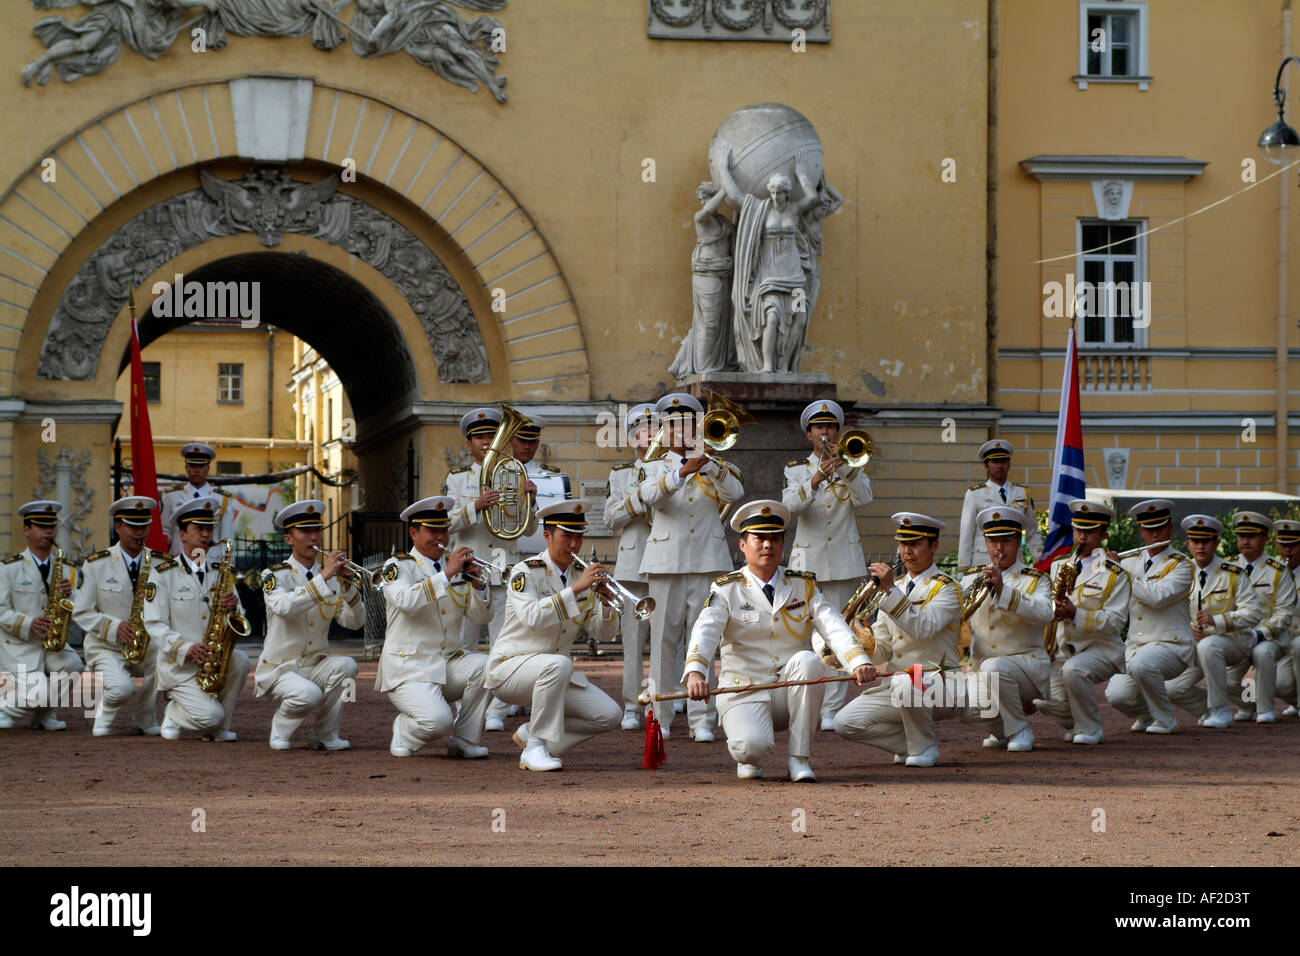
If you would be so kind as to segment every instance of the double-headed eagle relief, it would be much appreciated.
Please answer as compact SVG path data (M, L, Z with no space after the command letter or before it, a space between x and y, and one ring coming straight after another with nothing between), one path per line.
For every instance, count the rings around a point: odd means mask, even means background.
M21 70L24 84L46 83L54 69L65 83L102 71L116 61L125 46L152 60L156 60L180 38L199 40L204 50L224 49L228 34L247 36L311 37L313 45L328 52L349 38L354 53L368 59L402 51L443 78L472 92L485 85L498 102L506 102L505 77L497 74L497 52L504 49L504 29L498 19L483 14L467 21L442 0L253 0L31 0L37 10L89 7L92 11L77 21L54 15L40 19L33 30L47 50ZM507 0L454 0L457 6L480 12L504 10Z

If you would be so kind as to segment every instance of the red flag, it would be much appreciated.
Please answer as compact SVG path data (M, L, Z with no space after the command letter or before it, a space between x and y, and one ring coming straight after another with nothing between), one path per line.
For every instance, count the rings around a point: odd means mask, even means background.
M1073 327L1069 330L1058 417L1058 426L1053 464L1052 485L1048 516L1048 532L1041 557L1036 566L1038 570L1047 571L1052 561L1068 552L1073 544L1072 518L1069 506L1071 500L1084 498L1086 493L1079 385L1075 331Z
M147 496L159 500L153 441L148 411L133 293L129 297L132 326L131 331L131 344L130 435L133 494ZM146 542L147 547L162 552L167 552L167 544L161 524L161 508L154 510L153 519Z

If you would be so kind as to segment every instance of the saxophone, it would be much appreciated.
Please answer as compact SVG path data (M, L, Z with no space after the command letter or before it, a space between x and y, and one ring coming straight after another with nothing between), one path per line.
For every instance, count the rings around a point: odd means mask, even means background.
M1075 586L1077 575L1075 563L1079 555L1079 550L1076 546L1070 553L1061 567L1054 585L1052 595L1054 603L1059 600L1068 596ZM1057 635L1058 626L1062 622L1058 619L1054 619L1044 628L1044 647L1047 651L1050 659L1055 659L1058 650Z
M42 615L52 623L41 641L43 649L50 652L59 652L65 649L73 608L73 602L63 597L57 586L62 579L63 550L56 544L53 548L53 560L50 570L47 601Z
M145 660L149 645L149 636L143 624L143 607L151 566L149 549L145 548L141 566L135 587L131 609L126 622L132 631L132 638L123 644L123 657L127 664L136 665Z
M217 569L217 577L209 590L210 600L208 621L203 640L210 652L208 659L200 668L196 678L199 687L205 692L215 695L224 688L236 639L249 636L250 629L246 620L234 610L226 610L221 605L221 599L235 587L235 576L230 566L233 550L228 542L220 542L226 544L225 554Z

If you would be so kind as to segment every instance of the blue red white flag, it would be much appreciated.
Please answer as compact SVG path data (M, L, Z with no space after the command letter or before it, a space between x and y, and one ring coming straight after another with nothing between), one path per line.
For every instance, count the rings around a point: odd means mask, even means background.
M1073 543L1072 522L1069 501L1084 498L1086 489L1075 332L1071 327L1068 337L1058 419L1048 519L1048 529L1042 556L1035 567L1045 572L1053 560L1069 551Z

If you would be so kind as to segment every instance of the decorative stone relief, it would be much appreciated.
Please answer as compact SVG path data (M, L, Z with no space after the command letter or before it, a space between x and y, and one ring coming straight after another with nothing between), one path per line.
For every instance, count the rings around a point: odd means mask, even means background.
M792 41L796 29L803 30L806 42L829 43L829 0L648 0L648 35L653 38L686 39Z
M1117 489L1126 487L1127 475L1130 457L1130 449L1113 448L1103 450L1103 456L1108 486Z
M86 449L75 455L67 445L61 445L57 454L51 459L43 447L38 448L38 480L32 491L33 499L49 499L61 501L65 508L60 514L60 529L57 539L70 559L78 561L92 550L89 544L93 529L80 523L92 512L94 490L86 483L86 474L91 462L90 450Z
M339 179L331 177L316 183L295 182L284 167L253 167L241 181L226 181L200 170L201 188L177 195L138 214L95 250L73 278L57 306L41 354L37 375L43 379L88 380L94 376L110 325L131 291L164 264L186 250L216 237L252 232L265 247L276 247L286 233L309 235L342 248L366 261L389 279L406 298L428 337L442 382L489 382L488 355L468 300L436 255L405 227L381 211L357 199L337 193Z

